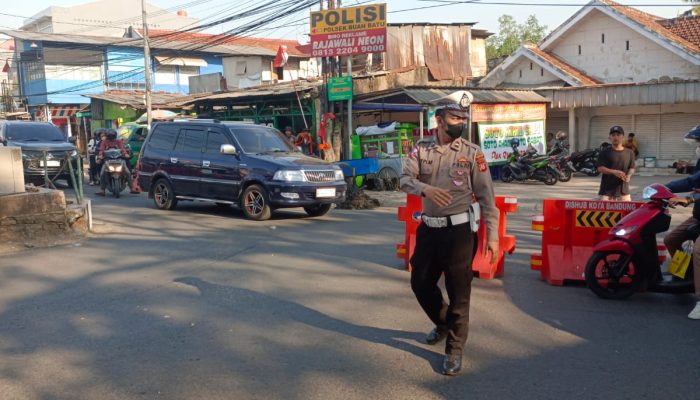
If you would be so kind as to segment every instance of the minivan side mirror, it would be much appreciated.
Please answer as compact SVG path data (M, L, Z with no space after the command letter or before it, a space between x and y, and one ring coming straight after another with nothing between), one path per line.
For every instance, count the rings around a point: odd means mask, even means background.
M234 146L230 144L222 144L220 148L220 153L223 154L236 155L239 153L238 152Z
M72 136L68 138L68 142L74 144L77 142L77 137L73 136Z

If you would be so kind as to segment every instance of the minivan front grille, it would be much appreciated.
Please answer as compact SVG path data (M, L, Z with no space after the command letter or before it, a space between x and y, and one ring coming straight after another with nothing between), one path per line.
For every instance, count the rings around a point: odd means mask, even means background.
M309 182L335 182L335 172L332 170L328 171L304 171L306 178Z

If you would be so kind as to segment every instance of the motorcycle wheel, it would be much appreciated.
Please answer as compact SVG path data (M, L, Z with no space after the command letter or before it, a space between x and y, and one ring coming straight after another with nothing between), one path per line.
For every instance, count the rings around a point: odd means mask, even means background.
M544 171L545 175L542 181L547 185L552 185L556 184L558 180L559 174L557 171L550 167L549 167Z
M506 165L502 167L500 178L501 176L501 181L505 183L509 183L513 181L514 177L513 172L510 166Z
M120 196L121 189L120 178L118 177L112 177L111 186L111 190L114 198L119 198Z
M563 168L563 169L559 171L559 176L558 178L560 182L567 182L571 180L573 175L573 172L568 168Z
M621 252L594 252L587 262L585 272L585 280L589 288L598 296L605 299L613 299L620 300L628 298L638 290L642 282L642 275L637 270L627 255Z

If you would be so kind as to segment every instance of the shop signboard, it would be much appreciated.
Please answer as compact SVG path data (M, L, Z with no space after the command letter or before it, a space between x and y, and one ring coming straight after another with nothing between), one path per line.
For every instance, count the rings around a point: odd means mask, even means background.
M329 78L328 83L328 101L339 101L352 100L353 95L352 76L341 76L339 77L333 77Z
M361 6L341 8L312 12L310 18L311 53L312 57L326 57L347 56L359 54L380 53L386 51L386 4L373 4Z
M471 105L471 118L472 122L501 122L524 121L546 120L546 103L522 104L480 104L476 103Z
M492 165L504 164L512 150L510 143L512 139L517 138L521 141L518 149L522 152L527 149L529 143L541 154L546 153L545 136L544 130L545 126L544 120L537 120L535 121L495 123L478 123L479 141L487 162Z

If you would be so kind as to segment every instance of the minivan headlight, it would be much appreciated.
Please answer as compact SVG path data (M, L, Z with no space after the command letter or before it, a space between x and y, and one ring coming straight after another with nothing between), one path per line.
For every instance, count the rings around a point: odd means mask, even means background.
M277 181L296 182L302 182L306 180L303 172L298 170L279 170L274 174L273 179Z
M78 156L78 152L77 150L73 150L71 153L71 157L74 158L76 158Z
M342 170L337 169L339 170L334 170L335 176L335 180L338 181L344 181L344 175L342 171Z

